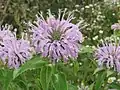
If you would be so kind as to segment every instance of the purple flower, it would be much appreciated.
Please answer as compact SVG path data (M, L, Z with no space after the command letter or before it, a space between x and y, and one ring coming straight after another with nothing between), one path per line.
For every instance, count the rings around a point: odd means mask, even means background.
M17 68L27 60L31 57L30 49L30 45L29 45L28 41L22 39L18 40L17 41L15 32L14 35L10 30L10 26L6 25L4 26L6 27L1 27L0 30L0 58L4 64L5 65L6 65L10 68Z
M14 34L10 31L10 25L5 24L7 25L0 27L0 45L3 45L3 41L13 38L15 38Z
M3 26L1 26L0 29L0 58L4 63L7 56L7 52L6 54L4 46L4 41L14 38L15 38L14 34L10 31L10 25L5 24L7 25Z
M21 64L25 63L25 61L31 58L30 47L29 43L28 42L28 41L22 39L18 40L17 41L14 37L14 39L8 40L7 39L4 43L4 52L6 52L5 56L6 54L6 58L2 59L5 65L6 63L8 67L11 68L18 68Z
M41 14L41 17L37 17L36 25L32 25L32 30L33 34L32 39L33 46L35 47L35 51L38 53L41 53L43 57L48 57L53 61L55 62L61 59L64 59L62 60L66 61L70 58L77 58L79 50L80 43L81 43L83 39L82 34L80 31L79 27L76 25L71 23L71 21L73 18L73 14L69 14L67 18L68 19L64 19L64 16L66 12L64 11L63 15L61 17L61 13L59 13L59 17L57 18L49 13L49 15L47 19L45 20Z
M111 29L115 30L119 30L120 28L120 24L118 23L116 23L112 25L111 28Z
M113 69L119 72L120 72L120 46L115 44L116 43L110 43L106 44L108 43L104 44L103 45L102 47L98 47L98 48L95 53L95 57L97 58L98 65L101 66L105 65L107 68L115 68Z
M0 45L0 58L4 64L6 63L7 53L4 47Z

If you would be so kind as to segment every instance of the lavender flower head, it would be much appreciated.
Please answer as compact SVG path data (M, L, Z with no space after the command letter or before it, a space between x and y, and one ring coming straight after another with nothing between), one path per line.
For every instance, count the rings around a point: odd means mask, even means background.
M55 62L61 59L62 60L66 61L70 58L77 58L79 50L80 43L81 43L83 39L82 34L79 29L77 25L71 23L71 20L74 19L73 14L71 13L69 13L67 19L64 19L66 11L65 9L62 16L61 10L60 12L59 10L58 18L54 18L56 17L52 15L50 11L49 12L48 16L46 20L43 17L41 13L39 18L37 15L37 21L34 23L37 25L32 25L32 31L33 33L32 42L36 52L42 54L43 57L48 57L54 62Z
M4 45L4 49L7 55L7 59L9 60L4 60L5 65L7 62L7 66L10 68L18 68L21 64L25 63L25 61L30 59L31 57L30 49L30 45L29 45L28 41L21 39L19 40L14 39L8 40L4 42L5 46Z
M3 41L16 37L14 35L10 30L10 28L11 26L6 24L5 26L0 27L0 43L1 45Z
M10 26L4 26L6 27L2 27L0 30L0 59L2 60L3 64L8 66L10 68L17 68L27 60L31 57L30 50L30 46L28 42L28 41L22 39L18 40L17 41L16 36L15 32L14 34L9 30L10 28Z
M112 25L111 28L111 29L115 30L119 30L120 28L120 24L118 23L116 23Z
M116 43L105 43L105 45L104 43L102 47L98 47L95 53L95 57L97 58L98 65L101 66L105 65L107 68L114 68L114 70L117 70L115 71L120 72L120 46L115 44Z
M9 39L15 38L13 34L10 30L10 25L5 24L7 25L3 26L1 26L0 29L0 56L1 60L5 61L5 59L7 56L7 54L4 49L5 49L4 46L4 42Z

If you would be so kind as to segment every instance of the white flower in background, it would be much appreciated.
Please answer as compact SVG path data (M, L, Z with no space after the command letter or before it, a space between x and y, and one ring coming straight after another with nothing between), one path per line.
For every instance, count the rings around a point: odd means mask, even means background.
M93 4L89 4L90 7L93 7Z
M117 80L120 84L120 79L118 79Z
M103 13L99 11L98 14L102 14Z
M101 34L103 34L103 31L101 30L98 32Z
M84 85L84 83L81 83L81 87L79 86L78 85L78 90L89 90L89 87Z
M81 66L82 64L80 61L79 65Z
M81 11L84 11L84 8L81 8Z
M98 38L98 36L96 36L92 38L94 39L92 40L97 40Z
M114 16L115 16L115 13L111 14Z
M91 47L88 45L86 45L86 47Z
M76 9L77 8L81 5L75 5Z
M96 49L96 47L94 46L92 46L92 49Z
M105 3L112 3L110 4L120 3L120 0L104 0Z
M86 9L90 8L90 6L85 6Z
M108 78L108 81L106 82L110 83L114 82L116 79L116 77L112 77Z

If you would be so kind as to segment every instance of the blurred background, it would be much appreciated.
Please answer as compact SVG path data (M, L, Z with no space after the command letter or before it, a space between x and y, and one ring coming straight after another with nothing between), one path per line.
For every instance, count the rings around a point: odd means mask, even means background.
M49 8L52 12L52 13L56 14L58 13L58 9L62 9L67 8L69 12L70 11L75 11L75 15L76 19L72 22L76 22L81 21L81 30L84 35L85 39L86 39L84 43L86 44L86 43L90 45L96 45L99 41L107 36L109 36L113 33L111 29L111 25L114 23L117 23L120 17L120 0L0 0L0 25L8 24L13 25L13 27L18 29L18 37L20 37L22 31L26 31L27 29L27 28L23 22L34 21L36 17L34 16L39 13L38 12L42 11L45 16L47 11Z
M98 72L96 70L97 69L97 65L93 57L93 53L94 51L92 46L97 46L100 42L102 40L106 38L111 36L113 34L113 30L111 30L111 25L115 23L120 23L120 0L0 0L0 25L3 25L8 24L13 26L13 30L15 28L19 29L17 31L17 37L20 38L22 32L27 32L28 30L28 26L24 23L33 22L36 18L36 14L40 13L38 12L43 12L44 18L47 14L48 9L50 9L53 14L57 15L58 13L58 9L63 9L67 8L67 11L74 11L74 14L76 18L71 22L74 23L81 22L80 29L83 34L84 38L84 41L82 45L83 46L76 62L70 62L67 64L58 64L58 67L60 71L64 72L67 77L67 80L70 84L75 86L80 85L83 81L85 85L94 85L94 82L98 82L98 83L105 79L105 84L107 81L106 77L103 72L98 75L93 75L94 72ZM39 78L39 75L37 71L37 69L34 73L34 71L29 71L22 75L21 74L20 81L22 76L24 81L25 80L23 76L25 76L26 73L26 78L27 78L25 82L26 84L30 84L31 86L29 90L40 90L42 89L31 89L31 87L35 87L31 85L38 85L39 87L40 88L39 83L33 81L38 79L36 76L37 74ZM114 77L118 76L116 75L118 74L114 73ZM118 85L120 90L120 82ZM20 83L20 87L23 88L23 87ZM96 87L101 86L96 84ZM71 90L78 90L76 89L68 89ZM21 90L27 90L25 89L18 89ZM103 90L109 90L107 89L100 89ZM119 83L120 81L120 75L119 77ZM17 78L16 81L13 85L17 82ZM15 89L9 89L12 90L17 90ZM86 89L81 89L84 90L88 90ZM95 89L90 89L93 90L97 90ZM100 83L101 85L102 87L102 83Z

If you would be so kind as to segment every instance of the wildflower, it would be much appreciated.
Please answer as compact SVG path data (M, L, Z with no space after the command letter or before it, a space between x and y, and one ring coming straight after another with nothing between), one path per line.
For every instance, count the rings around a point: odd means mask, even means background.
M90 8L90 6L85 6L86 9Z
M89 90L89 87L84 85L84 83L81 83L81 87L79 86L78 85L78 90Z
M116 23L112 25L111 28L111 29L116 30L120 29L120 24L118 23Z
M112 77L108 78L108 81L106 82L110 83L114 82L116 79L116 77Z
M3 42L3 41L16 37L14 35L10 30L10 25L5 24L7 25L0 27L0 43L2 46Z
M89 4L90 7L93 7L93 4Z
M102 47L98 47L96 51L95 52L95 56L98 60L97 61L99 66L103 66L104 65L108 68L114 68L114 70L117 70L115 71L120 72L120 46L114 43L105 43L105 45L104 43Z
M22 39L18 40L16 39L16 35L15 31L13 34L10 30L10 26L9 25L5 25L5 27L2 26L0 29L0 59L2 60L3 64L8 66L10 68L17 68L22 64L28 59L31 57L30 51L30 47L29 43L25 40Z
M85 7L81 8L81 11L84 11L85 8L83 8Z
M96 36L92 38L94 39L92 40L97 40L98 38L98 36Z
M98 14L101 15L103 13L99 11Z
M115 16L115 13L111 14L114 16Z
M118 80L116 81L120 83L120 79L116 79Z
M81 5L75 5L76 9L77 8Z
M25 61L31 58L30 50L30 46L28 42L28 41L22 39L18 40L17 41L14 37L14 39L11 39L4 42L4 52L6 52L6 58L2 59L4 64L8 64L6 65L10 68L18 68L21 64L25 63Z
M101 34L103 34L103 31L101 30L98 32Z
M86 45L86 47L91 47L88 45Z
M35 46L35 50L37 53L41 53L43 57L49 57L51 60L56 62L57 61L61 59L64 59L62 60L66 61L70 58L77 58L79 50L80 43L81 43L83 39L82 34L80 31L78 26L74 24L71 23L71 21L73 18L74 20L72 12L71 14L70 12L67 18L68 19L64 19L64 18L66 11L65 9L62 16L61 11L59 11L59 15L58 18L55 18L49 11L49 15L47 19L45 20L42 15L39 17L37 16L36 26L34 25L32 25L32 30L33 34L32 41L34 48Z
M4 43L5 41L16 37L14 35L10 30L10 28L11 26L6 24L5 26L1 26L0 29L0 58L4 63L7 56L7 52L5 50L4 45L3 41Z

